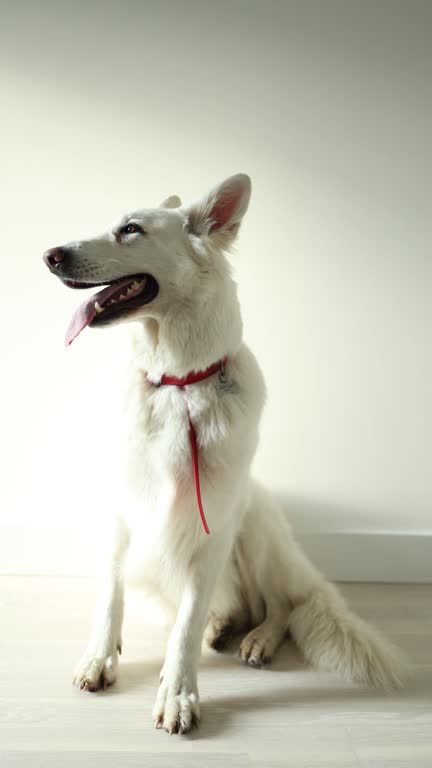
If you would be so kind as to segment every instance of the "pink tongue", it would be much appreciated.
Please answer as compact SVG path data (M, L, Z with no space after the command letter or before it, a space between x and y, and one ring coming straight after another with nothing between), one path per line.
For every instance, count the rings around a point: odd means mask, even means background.
M70 345L81 332L86 327L90 324L97 314L95 306L96 301L100 306L114 295L121 292L125 286L129 286L136 278L124 278L123 280L119 280L103 289L90 297L80 305L73 315L66 332L65 341L65 345Z

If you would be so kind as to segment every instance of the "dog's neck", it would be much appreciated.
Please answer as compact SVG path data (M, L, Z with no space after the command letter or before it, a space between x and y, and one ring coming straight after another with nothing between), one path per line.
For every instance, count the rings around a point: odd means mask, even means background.
M163 319L147 318L135 325L133 338L134 362L136 366L146 371L152 381L159 381L163 374L184 378L190 371L202 371L225 356L232 357L238 352L242 342L242 321L234 284L232 285L231 296L225 296L223 301L216 299L203 305L176 311L172 316L168 314Z

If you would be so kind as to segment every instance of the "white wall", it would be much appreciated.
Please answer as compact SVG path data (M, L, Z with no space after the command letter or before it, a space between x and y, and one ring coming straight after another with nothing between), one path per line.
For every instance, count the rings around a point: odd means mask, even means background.
M255 190L235 261L247 336L265 371L269 392L255 472L285 497L296 529L305 531L431 533L432 483L430 465L432 441L431 288L431 54L432 8L428 2L292 2L255 0L160 2L11 2L1 4L0 40L2 107L1 131L2 298L0 303L3 477L1 482L0 569L69 570L77 546L84 571L91 556L92 529L103 516L96 491L102 481L99 449L109 432L110 387L122 346L107 332L85 332L71 349L63 348L63 334L77 296L62 289L42 266L41 253L48 247L98 231L131 206L154 205L170 192L191 198L225 176L242 170L251 174ZM31 552L47 529L43 556Z

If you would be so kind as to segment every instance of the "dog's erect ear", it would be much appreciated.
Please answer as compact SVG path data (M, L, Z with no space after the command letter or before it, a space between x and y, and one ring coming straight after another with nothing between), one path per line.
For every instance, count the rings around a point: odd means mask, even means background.
M176 195L171 195L163 201L161 202L159 207L162 208L177 208L181 206L181 199Z
M228 247L236 236L242 219L247 210L251 192L251 182L249 176L242 174L237 174L227 179L211 191L208 195L198 202L190 205L186 210L188 218L188 230L194 234L200 236L206 235L215 238L222 247Z

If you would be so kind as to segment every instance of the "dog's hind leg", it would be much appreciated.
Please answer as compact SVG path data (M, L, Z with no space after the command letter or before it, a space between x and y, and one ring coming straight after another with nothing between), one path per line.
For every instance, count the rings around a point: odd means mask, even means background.
M205 631L204 638L208 646L217 651L223 651L235 635L240 632L247 629L250 624L250 619L247 609L243 610L233 611L228 615L221 615L211 611Z
M266 601L266 617L264 621L252 630L245 636L240 645L239 654L243 662L248 664L253 667L260 668L264 665L269 664L284 638L286 634L288 626L289 608L289 602L286 600L286 604L277 597L274 596Z
M249 578L249 570L245 561L245 552L238 538L224 569L219 578L211 603L211 608L204 636L207 645L217 651L223 651L235 635L246 632L261 623L265 617L265 604L255 587L253 578Z
M115 681L118 662L118 655L121 651L121 635L123 616L124 595L123 576L123 563L129 540L129 535L125 525L122 521L117 521L110 544L110 548L107 562L102 563L98 596L89 643L76 668L73 682L82 690L93 691L104 689Z

